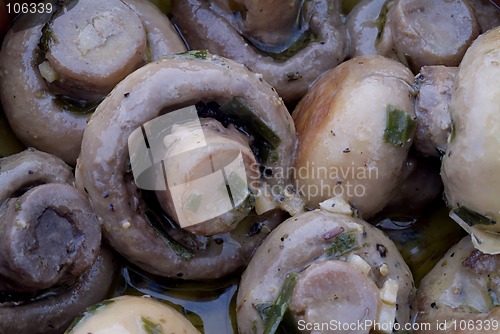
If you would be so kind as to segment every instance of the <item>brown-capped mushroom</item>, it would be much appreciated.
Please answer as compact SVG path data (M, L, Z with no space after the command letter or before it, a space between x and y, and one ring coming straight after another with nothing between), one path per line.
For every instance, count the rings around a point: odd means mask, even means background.
M401 183L404 175L403 171L412 141L415 127L413 77L410 71L400 63L380 56L361 56L343 63L319 79L297 106L293 113L299 139L295 167L297 171L294 176L297 184L297 190L304 196L311 207L316 207L321 201L336 195L344 196L359 212L366 220L382 209L391 199L396 189Z

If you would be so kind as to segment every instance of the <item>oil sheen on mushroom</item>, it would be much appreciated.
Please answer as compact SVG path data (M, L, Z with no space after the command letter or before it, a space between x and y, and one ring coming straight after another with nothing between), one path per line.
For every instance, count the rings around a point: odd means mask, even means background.
M71 334L106 333L137 334L166 333L200 334L200 333L183 315L170 306L152 298L147 296L140 297L134 296L121 296L114 298L105 300L89 308L64 333Z
M72 165L76 163L86 122L98 103L108 94L115 85L131 72L148 62L165 55L185 51L184 45L168 20L153 4L146 0L109 1L81 0L55 11L52 15L27 15L20 18L6 36L0 54L0 98L12 129L24 144L52 153ZM24 29L27 24L34 25L35 27Z
M459 67L456 82L456 87L451 100L451 117L453 126L448 145L442 164L442 176L448 205L452 211L451 217L471 235L474 245L483 252L491 254L500 254L500 202L497 197L500 192L500 162L499 158L500 140L498 134L500 130L500 86L495 83L500 75L500 26L480 36L467 51Z
M315 83L293 112L299 140L295 165L297 172L294 176L297 183L297 190L306 198L308 205L314 208L323 200L336 195L344 196L359 212L366 220L382 209L389 202L405 176L404 170L415 127L413 76L409 70L398 62L379 56L361 56L345 62L323 76Z
M459 243L452 247L442 259L422 281L417 292L416 304L417 308L416 323L430 324L431 328L426 331L415 331L416 334L431 331L446 333L466 333L470 334L497 333L500 329L500 306L499 302L500 294L500 255L491 255L482 253L474 248L469 236L462 239Z
M183 0L173 2L173 17L188 45L194 49L207 49L213 53L227 57L245 65L253 71L262 74L264 79L272 85L287 103L296 103L305 93L309 85L324 72L338 65L347 55L347 33L341 17L341 2L336 0L306 1L295 0L279 1L242 0L234 1L221 0L215 1Z
M2 237L0 250L0 331L20 333L60 333L81 310L104 297L111 283L115 267L110 251L101 250L101 234L100 227L87 199L81 192L74 187L74 179L70 168L61 160L46 153L33 150L28 150L0 160L0 233Z
M104 235L113 247L133 263L154 274L189 279L205 279L221 277L245 266L254 248L281 219L280 210L275 210L288 201L285 190L290 178L285 174L259 174L265 170L271 171L286 170L292 165L296 141L293 121L282 101L261 76L230 60L201 51L194 51L157 61L138 70L123 80L103 102L92 117L85 132L81 154L76 170L77 187L87 191L96 212L104 227ZM181 184L201 175L205 167L219 173L218 167L236 151L240 152L245 165L254 164L255 156L259 156L257 169L248 170L249 177L257 175L262 185L270 188L270 206L258 207L259 197L256 192L248 199L255 199L255 208L235 208L228 220L221 218L206 224L183 229L180 221L164 220L168 213L173 214L172 201L188 194L182 190L174 196L167 193L153 194L152 201L159 201L164 210L150 211L146 197L147 193L139 189L131 171L136 161L144 161L136 154L129 157L129 136L139 128L139 138L143 137L141 125L147 133L158 119L180 112L192 112L194 104L205 110L199 126L214 145L214 150L198 154L185 150L197 144L188 125L176 127L168 137L170 151L184 155L182 159L165 159L165 172L174 175L167 180ZM182 203L185 210L175 211L193 216L200 208L210 210L217 206L218 191L227 189L224 183L208 189L208 195L195 194ZM244 117L240 127L258 124L257 132L247 134L237 131L233 124L239 117ZM216 120L206 105L219 105L223 116ZM254 147L256 136L266 137L259 150ZM167 223L163 227L153 226L155 221ZM144 139L131 142L141 146ZM163 181L163 170L159 169ZM248 148L252 141L252 151ZM209 159L218 156L219 160Z
M278 325L298 329L304 333L372 333L374 323L382 324L385 329L378 332L391 333L392 329L389 323L396 321L403 325L411 321L411 307L415 290L411 273L392 241L376 228L360 219L353 216L350 207L340 199L331 199L322 203L319 209L295 216L280 224L259 247L242 277L237 298L237 315L239 332L243 334L250 333L274 333ZM364 324L353 332L345 328L358 323ZM323 323L333 327L325 328Z

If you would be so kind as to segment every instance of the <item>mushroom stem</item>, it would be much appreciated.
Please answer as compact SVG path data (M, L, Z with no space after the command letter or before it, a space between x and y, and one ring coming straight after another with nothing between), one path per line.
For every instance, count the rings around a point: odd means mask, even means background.
M104 299L113 281L114 276L117 267L117 263L114 258L112 252L105 248L102 248L96 260L90 269L80 276L74 284L66 288L31 301L18 303L3 303L0 307L1 330L7 333L55 334L62 333L75 317L87 307Z
M54 72L52 87L63 94L94 101L99 100L109 92L120 81L129 73L146 61L146 47L147 41L146 32L140 17L128 6L124 2L117 0L102 1L94 0L78 1L78 2L63 15L57 15L45 26L42 39L47 41L46 63Z
M55 285L64 283L82 274L93 264L99 250L100 242L100 228L86 198L76 189L70 185L58 184L48 184L33 188L20 197L10 199L4 204L0 213L0 230L3 240L0 246L0 290L14 292L34 292L49 288Z
M163 209L177 221L181 227L185 228L192 233L208 236L228 232L234 229L239 222L246 217L253 206L252 196L250 186L259 181L259 172L256 159L249 145L249 140L233 126L226 128L216 120L212 119L201 119L203 120L174 126L171 135L165 138L164 142L167 147L165 163L166 180L169 185L169 191L157 191L157 197ZM198 136L200 129L203 133L203 139Z

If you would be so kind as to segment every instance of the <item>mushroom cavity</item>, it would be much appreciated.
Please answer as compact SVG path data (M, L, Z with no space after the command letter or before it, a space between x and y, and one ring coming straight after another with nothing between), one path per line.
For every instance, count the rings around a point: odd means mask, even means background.
M280 220L279 207L287 209L296 196L288 196L291 190L289 178L285 172L292 166L296 141L293 121L282 101L261 76L230 60L200 50L163 59L139 69L122 81L100 105L88 124L76 173L78 188L87 190L99 219L103 222L105 236L115 248L130 261L155 274L190 279L206 279L220 277L245 266L254 248Z
M100 250L101 238L100 227L87 199L82 193L73 186L74 181L71 169L61 160L48 154L32 150L28 150L0 160L0 232L2 239L0 246L0 308L1 330L6 332L25 333L60 333L80 311L104 297L113 279L114 266L111 254L105 250Z
M347 55L347 33L341 17L341 2L336 0L306 1L293 0L281 1L234 1L220 0L216 1L184 0L174 2L172 9L174 19L188 45L195 49L206 49L215 54L223 55L247 66L253 71L262 74L264 79L272 85L287 103L296 103L305 93L309 85L324 72L338 65Z

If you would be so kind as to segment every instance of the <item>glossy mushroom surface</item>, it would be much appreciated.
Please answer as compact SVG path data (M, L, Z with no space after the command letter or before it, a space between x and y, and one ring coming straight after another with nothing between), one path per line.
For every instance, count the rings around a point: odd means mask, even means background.
M236 114L245 112L266 131L272 149L267 158L259 161L263 168L273 169L286 168L292 165L296 138L292 119L283 103L269 85L262 80L261 76L248 71L244 66L227 59L200 51L163 59L146 66L129 76L117 86L111 95L103 101L91 119L86 130L76 172L77 186L88 193L97 214L104 227L104 234L110 244L131 262L152 273L166 276L190 279L204 279L221 277L245 266L255 247L265 237L267 228L272 229L280 220L280 212L263 210L266 214L258 216L251 212L232 232L213 236L195 236L174 224L166 235L151 226L151 218L144 197L133 177L130 164L142 160L139 155L129 156L129 137L138 128L162 115L166 117L175 111L194 105L201 101L213 102L221 106L240 101L234 105ZM277 197L283 197L283 191L289 181L285 173L262 180L264 184L273 188ZM203 203L203 198L210 199L210 195L203 197L195 195L192 203L196 208ZM179 253L178 243L194 250L191 254ZM268 226L253 233L251 221L257 219L257 226ZM215 197L220 186L210 190ZM175 239L174 246L166 238ZM279 202L271 199L275 208ZM187 169L198 166L192 163ZM197 154L187 150L187 155Z
M498 304L498 299L500 295L500 256L484 254L474 248L469 236L463 238L460 242L450 249L429 274L422 280L417 293L416 305L417 313L416 322L430 324L432 330L447 333L497 333L500 329L500 308ZM415 333L423 333L426 331L415 331Z
M139 297L135 296L122 296L111 299L105 300L93 306L83 313L82 317L68 328L65 333L72 334L105 333L139 334L166 333L199 334L200 332L180 313L172 307L150 297L146 296Z
M293 113L299 140L295 165L297 172L294 176L297 184L297 190L306 198L308 205L314 208L323 200L336 195L344 196L359 212L366 220L382 209L391 199L397 187L401 184L404 175L403 170L412 141L415 126L413 77L410 71L398 62L379 56L362 56L345 62L323 76L313 85L308 93L300 102Z
M0 249L0 315L2 331L21 333L60 333L81 310L104 297L113 279L115 267L112 256L109 251L101 249L101 234L100 227L87 199L81 192L74 187L74 180L71 169L60 159L48 154L31 149L0 160L0 231L2 238Z
M396 321L403 325L411 321L411 307L415 290L411 274L394 244L379 230L360 219L350 216L348 206L340 201L326 200L320 209L292 217L276 228L257 250L242 278L236 304L239 333L260 333L267 332L288 320L288 325L306 333L323 332L313 326L324 323L334 324L341 333L342 328L359 322L369 325L358 327L356 333L369 333L372 329L369 323L387 324ZM337 331L332 327L323 331ZM291 317L285 321L286 313Z
M47 14L37 16L31 15L21 17L7 33L0 54L0 96L5 113L14 132L25 145L49 152L74 165L78 156L84 128L91 112L119 81L132 71L148 62L165 55L185 51L184 45L168 20L154 5L145 0L111 1L80 0L54 11L53 15Z
M473 9L466 0L441 1L425 0L397 0L391 10L390 17L391 32L396 51L401 61L408 65L414 72L418 72L423 65L438 65L457 66L460 62L467 49L480 32L478 23Z
M451 103L451 96L455 88L455 82L457 71L457 67L433 66L423 66L416 78L416 84L418 91L415 104L415 108L417 120L417 128L415 136L415 147L418 152L425 156L438 157L444 154L452 126L450 105Z
M324 72L338 65L347 55L347 34L341 18L341 1L335 1L245 1L214 1L184 0L173 2L173 19L191 49L207 49L213 53L227 57L245 65L253 71L262 74L264 79L272 85L287 103L296 103L305 93L312 82ZM287 40L286 44L268 40L277 36ZM262 16L262 12L273 13L271 17ZM282 30L288 30L287 37L283 38Z
M452 212L452 218L471 234L474 245L483 252L491 254L500 254L500 202L497 197L500 192L500 162L499 158L500 142L500 94L499 85L495 84L500 74L500 26L480 36L467 51L459 67L456 82L456 87L451 100L451 116L453 127L446 152L443 158L442 174L447 202Z

